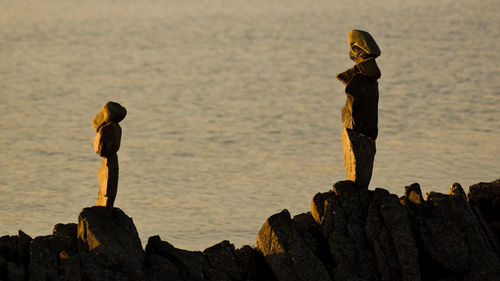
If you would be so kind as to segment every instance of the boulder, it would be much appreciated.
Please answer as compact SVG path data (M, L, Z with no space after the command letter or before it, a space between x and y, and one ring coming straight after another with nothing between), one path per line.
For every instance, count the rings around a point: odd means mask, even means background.
M344 158L346 175L346 179L356 183L363 188L367 189L372 176L373 164L376 151L376 145L374 139L358 132L354 130L343 128L341 139L344 154Z
M420 186L418 183L414 183L409 186L406 186L405 189L404 194L401 199L401 203L404 205L409 203L416 204L420 204L424 202L424 198L423 198Z
M288 211L283 209L283 211L268 218L257 235L257 250L261 252L269 266L278 280L299 280L303 281L310 280L332 280L327 270L319 259L307 245L294 225Z
M114 208L110 211L104 207L95 206L83 209L79 216L78 221L77 235L78 239L78 249L81 259L81 271L83 280L96 281L100 281L125 280L134 281L143 279L143 274L144 252L135 226L132 219L125 214L121 209Z
M484 217L487 221L491 221L500 220L500 178L494 181L489 183L483 182L470 186L468 191L467 198L470 204L479 208Z
M78 253L74 251L70 250L64 250L59 253L59 276L63 278L60 280L69 281L81 281L81 276L80 257Z
M377 188L373 193L373 199L368 210L368 214L365 225L365 230L369 243L373 246L380 278L381 281L403 280L402 275L401 266L398 260L398 256L390 233L388 228L385 224L382 213L382 206L385 199L390 194L385 190Z
M93 128L97 133L101 127L106 124L111 122L118 123L122 121L125 117L127 113L126 109L118 103L109 101L104 105L99 112L94 118L92 122Z
M380 209L384 224L388 231L398 259L402 276L404 281L414 281L421 280L418 254L418 250L407 213L403 206L401 205L397 196L392 194L386 194L386 195L381 202ZM387 269L383 269L381 272L387 272Z

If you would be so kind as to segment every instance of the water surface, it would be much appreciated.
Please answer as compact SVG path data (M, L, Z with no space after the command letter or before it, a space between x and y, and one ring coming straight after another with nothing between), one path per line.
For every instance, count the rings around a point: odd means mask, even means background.
M116 205L133 218L143 242L156 233L179 248L203 249L226 238L238 246L255 243L256 234L267 217L286 208L293 214L308 211L311 198L316 192L329 190L334 182L345 179L340 136L340 111L345 101L344 87L334 76L353 65L348 59L347 32L355 28L368 30L378 42L383 54L378 60L382 73L380 81L379 134L372 187L382 187L400 195L405 185L418 181L424 190L446 192L454 181L466 187L480 181L499 179L500 137L500 71L498 2L491 0L422 1L396 0L381 1L210 0L157 1L71 0L6 1L0 1L0 234L14 234L19 228L33 236L50 234L55 223L76 222L80 209L95 204L97 193L97 171L101 161L90 146L95 134L90 122L103 104L110 100L121 102L129 111L122 124L123 136L120 152L120 180Z

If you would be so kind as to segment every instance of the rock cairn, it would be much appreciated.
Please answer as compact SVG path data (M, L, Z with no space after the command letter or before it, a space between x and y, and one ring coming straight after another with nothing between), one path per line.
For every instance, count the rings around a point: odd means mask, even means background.
M127 113L126 109L118 103L114 102L107 102L93 119L92 124L94 129L97 133L94 139L93 144L95 152L102 157L101 165L98 171L99 191L98 193L97 206L103 206L112 210L117 193L119 169L117 152L120 146L122 130L118 123L124 119Z
M344 155L345 167L347 179L355 182L359 185L367 188L371 179L376 148L375 141L378 134L378 102L379 96L377 80L380 78L381 74L375 60L381 53L379 48L372 36L367 32L359 30L353 30L348 33L348 38L350 49L349 57L357 64L354 67L337 75L337 77L346 87L346 103L342 110L342 118L343 128L341 139Z

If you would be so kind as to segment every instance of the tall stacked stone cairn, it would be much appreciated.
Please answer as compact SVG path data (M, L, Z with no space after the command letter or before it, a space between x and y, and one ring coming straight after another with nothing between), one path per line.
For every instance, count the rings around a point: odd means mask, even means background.
M346 103L342 110L342 118L343 130L341 136L347 180L351 180L361 186L367 188L371 179L376 148L375 140L378 134L378 102L379 96L377 80L380 78L381 74L375 60L381 53L377 44L369 33L361 30L351 30L348 34L348 41L350 49L349 56L356 64L354 67L337 75L337 78L345 85Z
M500 235L500 179L489 183L480 183L470 186L467 195L459 184L452 184L448 194L429 192L424 198L419 185L415 183L405 187L404 195L400 197L383 189L368 190L351 181L336 182L331 190L313 195L310 211L292 217L286 209L269 217L257 234L256 247L245 245L238 249L226 239L202 251L181 250L156 235L149 238L144 251L132 219L116 207L110 212L106 207L98 206L83 209L78 218L78 223L56 224L52 234L33 238L19 230L17 235L0 237L0 281L241 281L484 281L500 281L499 243Z
M113 208L117 192L118 182L118 177L119 169L117 151L119 150L121 140L122 130L118 123L124 119L127 113L126 109L118 103L114 102L107 102L93 119L92 125L97 134L94 139L93 144L95 152L103 158L98 173L99 189L97 202L96 206L103 206L109 209Z

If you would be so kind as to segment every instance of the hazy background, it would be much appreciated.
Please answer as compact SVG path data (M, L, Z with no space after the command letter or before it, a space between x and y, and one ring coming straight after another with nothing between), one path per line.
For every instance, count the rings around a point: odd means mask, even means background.
M404 186L418 181L424 190L446 192L450 184L457 181L466 188L471 184L500 178L500 31L499 2L495 0L410 0L363 1L235 0L190 0L174 1L144 0L30 0L16 1L0 0L0 235L14 234L19 228L33 236L50 234L55 223L76 222L81 209L95 204L98 189L97 172L101 161L90 146L94 136L90 121L106 101L113 100L125 106L129 113L121 125L123 129L122 146L119 152L120 180L116 205L133 218L144 244L149 236L157 234L178 247L201 250L226 238L238 246L255 243L256 234L267 217L286 208L293 214L307 212L314 193L328 191L334 182L345 179L340 136L341 130L340 111L345 101L344 87L334 76L353 65L348 58L347 32L355 28L369 31L379 44L383 54L378 60L381 69L379 115L379 135L371 188L382 187L401 195Z

